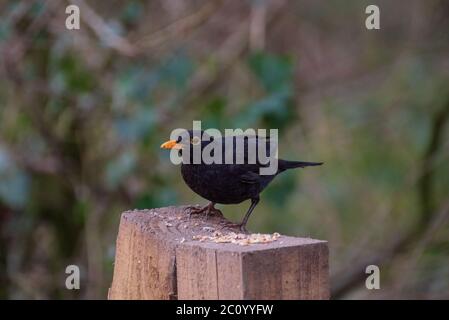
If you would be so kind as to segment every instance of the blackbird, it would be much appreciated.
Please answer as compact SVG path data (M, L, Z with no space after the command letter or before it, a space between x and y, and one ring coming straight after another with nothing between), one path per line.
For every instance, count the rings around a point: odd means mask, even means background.
M261 174L260 169L268 166L266 162L262 162L257 152L259 147L259 143L266 143L266 155L270 155L270 139L265 137L242 135L219 137L217 141L222 148L221 163L205 163L202 156L198 163L194 163L193 152L195 146L199 146L202 152L215 138L202 131L185 130L176 140L170 140L162 144L161 149L177 149L181 157L183 150L189 149L190 161L183 161L181 165L181 171L184 182L196 193L211 202L202 208L190 207L190 213L205 213L207 218L209 213L221 214L220 210L215 208L215 204L237 204L247 200L251 200L251 204L241 223L233 225L246 232L246 225L250 216L260 199L259 195L277 175L289 169L323 165L319 162L290 161L278 159L277 169L274 174ZM236 146L242 142L243 161L237 162L238 153ZM232 163L225 163L225 157L228 152L232 152ZM254 143L256 148L252 149Z

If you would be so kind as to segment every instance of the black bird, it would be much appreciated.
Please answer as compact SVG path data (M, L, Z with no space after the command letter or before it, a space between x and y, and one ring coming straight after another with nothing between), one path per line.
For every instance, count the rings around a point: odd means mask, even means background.
M251 205L240 224L236 224L241 230L246 232L246 224L252 212L259 201L259 195L272 180L279 174L289 169L323 165L322 163L314 162L292 161L277 159L278 163L277 172L267 175L260 174L260 168L267 168L268 164L262 162L257 152L261 142L266 144L266 155L270 154L270 144L269 138L257 136L232 136L220 137L217 141L203 131L186 130L175 140L170 140L162 144L160 148L169 149L177 149L181 157L183 150L189 149L190 159L184 156L181 168L182 176L186 184L197 194L211 202L203 208L191 208L191 213L213 213L222 214L219 210L214 207L215 204L237 204L250 199ZM201 158L199 164L194 164L193 151L197 145L202 152L212 142L219 143L222 149L221 162L208 164ZM240 142L243 146L243 163L237 161L237 146ZM232 152L233 163L225 164L225 154ZM255 149L251 148L255 145Z

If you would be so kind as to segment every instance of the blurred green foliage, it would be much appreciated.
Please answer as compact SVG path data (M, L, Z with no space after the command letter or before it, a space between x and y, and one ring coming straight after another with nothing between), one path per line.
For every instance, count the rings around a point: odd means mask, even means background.
M184 185L178 170L159 146L177 126L189 128L194 120L201 120L204 128L278 128L280 136L280 155L285 158L326 162L322 168L283 173L265 192L249 224L252 230L329 239L331 251L331 270L336 289L341 279L339 271L350 273L356 262L390 249L396 238L405 235L406 243L385 262L387 276L381 293L347 290L337 297L406 297L448 298L449 286L449 242L447 208L449 184L448 146L449 100L448 48L449 8L443 1L429 2L412 1L407 6L396 1L378 1L382 7L382 30L374 33L364 29L364 9L369 1L334 1L292 2L275 9L268 0L257 4L268 6L265 26L257 25L251 14L256 1L224 2L196 23L183 25L183 17L200 12L207 1L113 1L106 3L85 1L102 23L82 19L81 30L69 31L64 28L64 2L26 1L2 1L0 10L0 298L104 298L111 281L115 239L122 210L204 202ZM82 291L69 293L63 286L64 267L74 263L82 267ZM227 217L239 221L249 204L221 207ZM123 47L123 41L136 50L130 55ZM104 35L110 32L121 38L114 41ZM250 25L265 32L246 32ZM252 43L266 43L262 48Z

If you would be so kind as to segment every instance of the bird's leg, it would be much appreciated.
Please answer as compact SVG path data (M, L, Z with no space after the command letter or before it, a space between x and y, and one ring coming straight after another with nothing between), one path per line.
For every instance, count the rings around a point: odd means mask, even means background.
M247 222L252 212L258 203L259 201L259 197L255 198L252 198L251 201L251 205L240 224L240 228L242 231L247 232L246 227Z
M239 227L239 229L243 232L248 233L248 230L246 229L246 225L249 218L252 212L260 200L259 197L257 197L251 199L251 204L243 219L241 223L237 224L230 223L225 226L232 227Z

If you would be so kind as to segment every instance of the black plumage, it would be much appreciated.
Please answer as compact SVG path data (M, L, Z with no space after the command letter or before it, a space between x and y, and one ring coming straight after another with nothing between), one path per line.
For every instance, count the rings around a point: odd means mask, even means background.
M322 163L313 162L293 161L278 159L278 168L274 174L266 175L260 174L260 169L269 165L263 162L266 158L258 157L258 151L259 143L265 143L266 156L270 154L270 144L268 138L255 136L242 136L222 137L220 141L215 141L203 132L186 131L175 141L169 141L160 147L165 148L174 148L179 149L180 155L188 149L190 158L184 154L184 159L191 162L181 164L181 173L186 184L197 194L211 202L203 208L192 208L192 212L204 212L208 214L212 212L221 213L214 207L215 203L222 204L237 204L247 200L251 200L251 205L239 226L244 232L249 216L259 201L259 195L277 175L286 170L294 168L301 168L321 165ZM193 151L195 144L201 144L201 151L213 141L222 144L221 164L214 163L208 164L202 160L197 164L193 164ZM238 143L242 143L244 147L242 149L244 153L241 157L243 163L238 163L237 160L239 155L236 151ZM233 154L232 163L228 164L224 163L228 152Z

